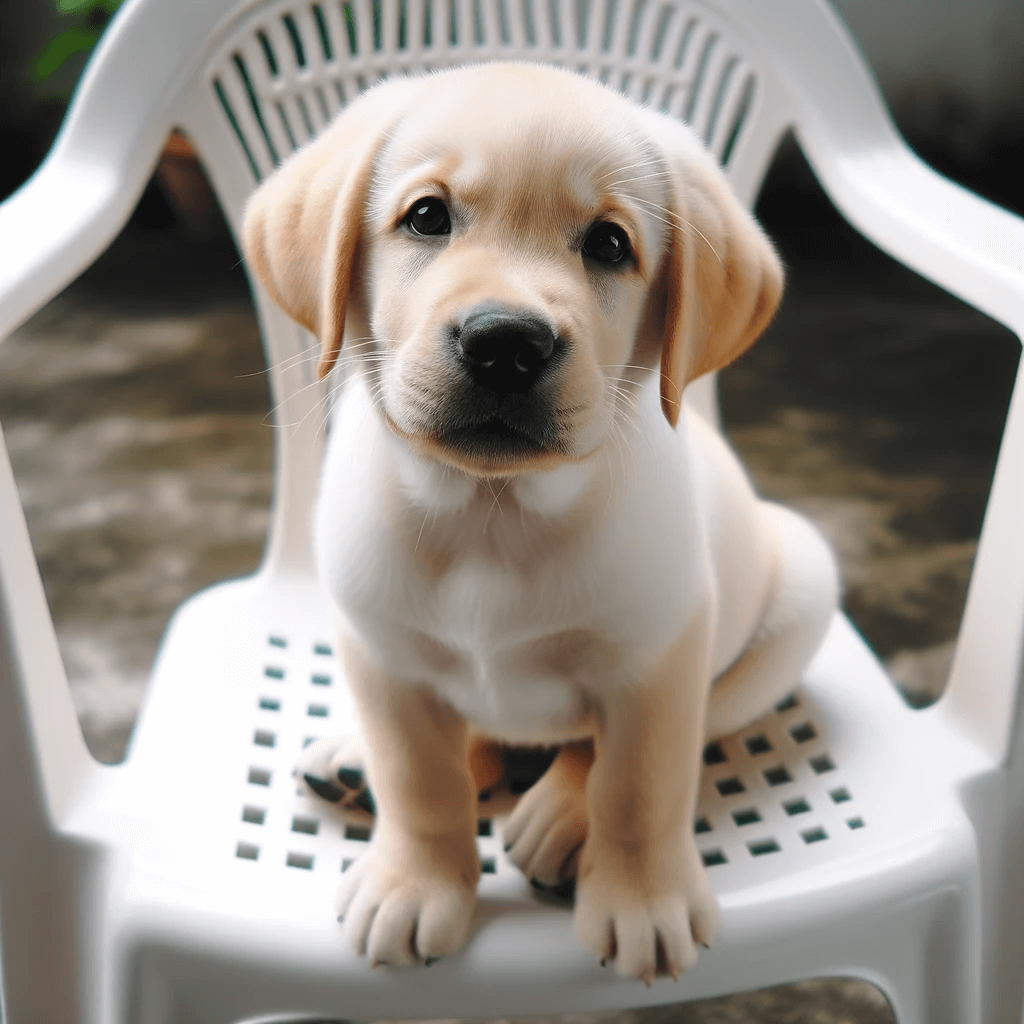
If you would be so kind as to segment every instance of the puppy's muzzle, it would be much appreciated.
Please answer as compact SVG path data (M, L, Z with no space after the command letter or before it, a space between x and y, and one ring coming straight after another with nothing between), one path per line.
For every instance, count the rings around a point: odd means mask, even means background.
M434 408L435 436L443 446L470 459L496 464L511 459L519 460L562 451L566 447L556 416L560 364L564 363L569 344L540 313L487 300L468 309L446 329L448 352L454 377Z
M549 324L531 312L487 306L473 310L456 330L460 357L476 384L499 394L525 393L533 386L551 359L555 349L556 336Z

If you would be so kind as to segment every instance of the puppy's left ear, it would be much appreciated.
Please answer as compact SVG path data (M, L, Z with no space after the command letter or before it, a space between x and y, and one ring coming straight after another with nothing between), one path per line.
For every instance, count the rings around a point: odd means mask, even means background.
M773 247L751 214L739 202L718 164L689 127L671 117L644 110L648 128L666 161L671 195L667 220L667 246L660 284L664 297L664 312L661 369L661 401L664 414L673 426L678 422L684 386L698 377L726 366L750 346L766 328L780 303L783 285L783 269Z
M292 155L255 191L246 208L241 233L242 248L247 261L275 302L291 317L320 338L322 347L317 376L322 379L333 366L341 347L354 266L374 160L384 138L420 87L418 79L401 78L385 81L354 100L318 138Z

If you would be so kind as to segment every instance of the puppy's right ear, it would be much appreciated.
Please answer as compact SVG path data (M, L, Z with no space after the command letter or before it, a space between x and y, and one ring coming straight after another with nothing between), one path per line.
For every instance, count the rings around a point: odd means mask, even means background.
M318 138L291 156L259 187L248 202L242 225L242 248L247 261L274 301L292 318L319 337L322 346L317 376L322 380L333 366L341 347L356 252L362 232L364 209L375 157L385 137L421 86L418 79L401 78L389 80L361 95L334 120Z

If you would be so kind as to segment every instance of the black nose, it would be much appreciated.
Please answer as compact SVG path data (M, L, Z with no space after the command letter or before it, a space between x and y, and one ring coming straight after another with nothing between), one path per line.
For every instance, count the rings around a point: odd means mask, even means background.
M555 346L555 335L551 327L537 315L527 312L489 307L472 312L463 323L458 334L458 341L462 356L476 383L500 393L524 392L532 386L551 357Z

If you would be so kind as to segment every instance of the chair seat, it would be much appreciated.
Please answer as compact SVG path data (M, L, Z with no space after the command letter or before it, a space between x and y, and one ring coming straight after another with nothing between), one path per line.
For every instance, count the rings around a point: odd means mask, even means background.
M425 971L372 970L348 949L333 915L333 899L343 865L364 849L369 825L308 794L290 772L307 739L355 730L353 703L334 655L329 610L313 580L260 577L214 587L183 605L169 628L127 763L104 772L96 793L82 803L64 833L121 837L120 878L110 917L112 944L151 961L133 1000L174 991L181 1020L229 1020L271 1009L351 1017L470 1016L607 1009L699 998L780 981L777 961L787 943L800 946L799 975L868 973L915 948L900 937L921 926L918 917L952 914L958 930L969 931L968 897L978 886L973 833L953 795L952 781L982 764L976 749L948 732L940 715L907 709L862 641L841 615L796 693L747 730L708 746L696 824L697 838L723 911L719 940L679 984L660 980L649 990L600 968L573 940L569 908L541 902L502 851L502 824L510 802L499 793L479 809L491 832L478 840L484 870L471 938L464 952ZM845 939L820 938L840 915L849 922ZM944 750L942 765L930 753Z

